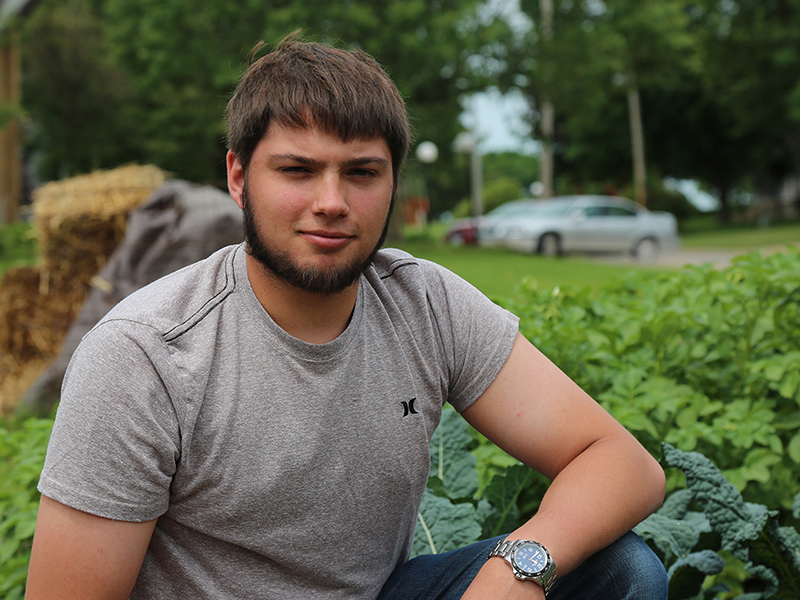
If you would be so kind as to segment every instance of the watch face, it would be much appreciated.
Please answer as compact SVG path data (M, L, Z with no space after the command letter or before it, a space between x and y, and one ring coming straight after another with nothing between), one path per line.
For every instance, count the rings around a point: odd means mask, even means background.
M537 545L531 544L523 544L514 552L511 558L517 568L527 576L534 576L543 572L547 566L548 558L544 549Z

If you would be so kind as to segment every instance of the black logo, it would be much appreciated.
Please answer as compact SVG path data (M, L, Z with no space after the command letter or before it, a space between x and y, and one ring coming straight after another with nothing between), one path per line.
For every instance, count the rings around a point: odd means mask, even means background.
M418 414L418 411L414 407L414 403L417 398L413 398L408 401L401 401L404 411L403 418L411 414Z

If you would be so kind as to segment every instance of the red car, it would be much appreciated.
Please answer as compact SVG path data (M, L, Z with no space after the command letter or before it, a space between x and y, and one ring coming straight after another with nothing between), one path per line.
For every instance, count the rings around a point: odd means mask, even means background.
M508 217L520 214L524 214L537 201L525 198L504 203L490 211L486 215L476 218L464 218L455 220L452 224L445 236L445 240L449 243L455 245L474 245L478 243L478 229L479 225L488 223L498 218Z
M445 240L452 245L477 245L477 228L478 219L470 218L459 219L454 221L445 236Z

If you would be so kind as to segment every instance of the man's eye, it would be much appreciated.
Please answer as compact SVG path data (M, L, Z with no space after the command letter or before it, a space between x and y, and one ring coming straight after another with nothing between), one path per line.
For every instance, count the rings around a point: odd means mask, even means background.
M288 166L281 169L283 172L290 173L300 173L307 172L309 168L302 166Z
M356 177L370 178L375 176L376 174L375 170L367 169L360 168L358 169L354 169L350 171L350 174Z

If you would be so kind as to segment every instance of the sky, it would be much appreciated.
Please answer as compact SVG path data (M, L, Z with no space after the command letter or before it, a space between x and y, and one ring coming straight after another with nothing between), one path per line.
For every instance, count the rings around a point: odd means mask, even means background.
M486 92L475 94L467 101L466 109L461 118L462 123L479 137L479 147L483 153L507 151L535 154L538 150L538 143L531 139L530 128L521 117L528 111L528 103L520 92L513 92L503 95L496 89L491 89Z

